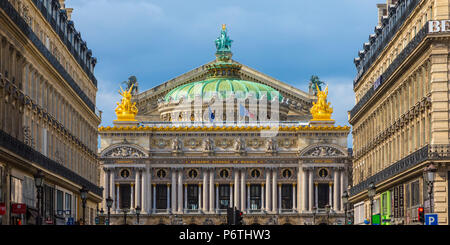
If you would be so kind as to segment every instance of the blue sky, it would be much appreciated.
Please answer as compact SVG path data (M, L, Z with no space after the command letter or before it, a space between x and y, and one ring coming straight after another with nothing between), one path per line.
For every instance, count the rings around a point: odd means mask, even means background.
M72 16L75 26L98 60L95 70L95 75L98 81L97 107L103 111L102 126L110 126L115 118L114 109L120 98L118 91L120 83L133 74L138 78L140 92L146 90L204 64L214 59L215 46L214 41L219 35L222 24L227 24L228 32L233 41L232 50L234 59L239 62L305 91L308 91L308 80L314 73L329 85L329 99L334 109L333 117L338 125L349 125L347 113L354 105L352 82L356 72L353 60L374 29L377 22L377 12L376 5L384 0L317 0L313 1L299 0L219 1L207 0L201 1L169 0L161 1L137 0L66 0L66 7L74 9ZM351 148L351 136L347 142Z

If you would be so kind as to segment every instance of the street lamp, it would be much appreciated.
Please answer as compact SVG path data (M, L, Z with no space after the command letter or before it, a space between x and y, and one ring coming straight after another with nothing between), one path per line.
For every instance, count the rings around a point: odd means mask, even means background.
M85 224L85 212L87 199L88 189L87 191L86 187L82 186L81 190L80 188L80 193L82 201L83 215L82 222L84 226Z
M104 217L103 214L104 216L104 211L102 207L100 210L100 216L103 217L102 220L103 218L103 223L104 225ZM99 221L99 223L100 223L100 222Z
M326 208L327 216L327 225L329 225L329 219L331 208L332 207L328 204L324 207Z
M35 185L37 189L37 204L38 214L36 222L36 225L42 225L41 210L41 209L42 189L43 185L44 176L41 170L38 170L36 174L34 176L35 181Z
M373 209L373 199L376 194L376 188L374 183L372 181L369 185L368 190L368 196L370 200L370 220L371 220L370 224L372 225L372 217L373 213L372 215Z
M432 196L433 186L435 174L437 170L437 169L432 162L426 167L424 169L424 173L427 178L426 183L427 181L429 199L430 213L433 213Z
M135 210L137 218L137 225L139 225L139 217L141 210L140 206L136 206Z
M128 225L127 224L126 220L128 211L129 211L128 208L124 208L123 210L124 216L124 225Z
M342 200L344 207L344 225L347 225L347 212L348 206L347 208L348 202L348 200L349 196L347 191L344 191L342 196Z
M110 225L110 210L112 206L113 202L113 200L109 195L107 199L106 200L106 201L108 216L108 225Z
M313 225L315 225L315 218L317 210L318 209L314 206L312 207L313 213Z

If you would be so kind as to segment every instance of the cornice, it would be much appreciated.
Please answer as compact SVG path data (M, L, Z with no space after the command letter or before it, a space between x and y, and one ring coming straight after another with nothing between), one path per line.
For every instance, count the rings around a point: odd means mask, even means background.
M273 129L273 127L265 126L208 126L176 127L168 127L144 126L146 127L141 126L139 127L135 126L131 127L130 126L124 127L125 126L116 127L118 126L109 127L111 126L103 127L103 126L98 128L99 132L112 132L116 131L123 132L152 132L165 131L169 132L178 131L253 131L268 130ZM278 126L279 131L324 131L345 132L349 132L350 128L349 126Z

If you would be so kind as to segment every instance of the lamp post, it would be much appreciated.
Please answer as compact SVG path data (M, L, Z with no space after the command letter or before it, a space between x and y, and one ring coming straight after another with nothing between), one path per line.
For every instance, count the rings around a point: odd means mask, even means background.
M374 183L372 181L369 185L368 190L368 196L370 200L370 223L372 226L372 217L373 213L372 215L373 209L373 199L376 193L376 188Z
M83 225L85 225L85 212L87 199L88 189L87 191L86 187L82 186L81 190L80 188L80 193L82 201L83 214L82 221Z
M36 225L42 225L41 208L42 191L44 176L41 170L38 170L36 174L34 176L35 181L35 185L37 189L37 204L38 214L36 222Z
M344 207L344 225L347 225L347 212L348 206L347 208L348 202L348 200L349 196L347 191L344 191L342 196L342 200Z
M318 209L314 206L313 208L312 206L313 214L313 225L315 225L315 218L317 210Z
M100 210L100 216L103 217L105 217L102 215L104 215L104 211L102 207ZM104 223L104 218L103 219L103 225Z
M332 207L328 204L324 207L326 208L327 216L327 225L329 225L329 219L331 208Z
M126 220L128 211L129 211L128 208L124 208L123 210L124 216L124 225L128 225L127 224Z
M136 206L135 210L137 218L137 224L138 226L140 222L139 221L139 217L141 210L140 206Z
M432 162L426 167L424 169L424 173L427 178L426 181L427 182L429 199L430 213L433 213L432 196L434 179L437 169Z
M113 200L109 195L108 198L106 200L107 210L108 216L107 221L108 219L108 225L110 225L110 210L112 206L113 202Z

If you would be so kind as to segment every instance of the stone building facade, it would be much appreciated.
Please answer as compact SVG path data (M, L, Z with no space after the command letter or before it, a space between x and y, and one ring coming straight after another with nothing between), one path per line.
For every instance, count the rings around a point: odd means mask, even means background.
M0 2L0 185L0 204L6 207L6 212L2 215L1 224L35 224L37 213L41 214L43 224L65 224L69 217L79 220L81 216L81 208L80 189L84 186L89 190L86 214L87 223L93 223L97 205L101 200L100 176L97 157L97 128L100 122L100 115L95 106L97 82L93 74L96 61L70 19L71 9L65 9L64 1L46 0L6 0ZM37 204L38 199L34 176L39 169L44 176L41 204ZM17 204L25 204L27 209L25 214L16 214L11 207Z
M363 45L363 50L359 51L359 56L354 60L358 73L354 81L356 104L349 113L349 121L353 128L353 182L350 191L350 201L352 205L356 224L362 224L372 218L379 219L381 224L417 224L417 209L425 206L425 212L437 213L439 217L439 224L449 224L448 179L450 168L449 159L449 108L448 89L449 75L450 21L449 2L445 0L391 0L379 5L379 23L375 28L375 33L369 36L369 41ZM434 184L429 185L423 171L432 162L437 168ZM372 182L375 186L377 195L373 198L372 207L368 195L368 188Z
M347 185L351 163L347 148L347 139L350 128L346 126L334 126L334 122L323 122L309 123L311 116L309 110L316 97L254 70L231 59L231 51L222 51L217 45L216 60L142 93L132 96L138 110L135 121L114 121L115 126L99 127L101 143L99 156L103 170L101 179L105 190L103 208L107 210L105 199L110 196L114 201L111 210L111 224L123 224L125 212L128 224L137 224L136 206L141 207L140 224L226 224L226 207L235 207L244 212L244 224L298 224L343 223L344 213L341 196ZM279 121L270 121L257 111L254 120L250 120L253 106L248 105L249 96L256 96L258 106L266 100L272 105L279 103ZM237 100L241 91L245 109L236 104L229 106L220 113L213 106L219 97L229 92L231 98ZM248 119L237 121L231 119L233 115L243 115L242 110L247 110ZM277 96L249 95L255 91L277 92ZM197 97L203 97L197 111L191 109ZM269 137L264 132L274 128L279 132ZM210 108L214 108L215 118L205 116ZM330 212L326 212L326 205L330 205Z

